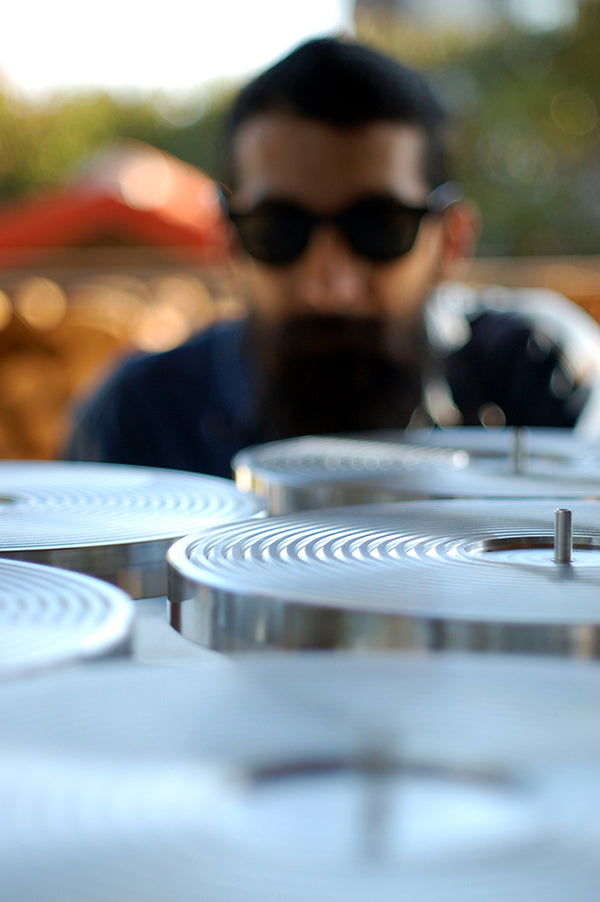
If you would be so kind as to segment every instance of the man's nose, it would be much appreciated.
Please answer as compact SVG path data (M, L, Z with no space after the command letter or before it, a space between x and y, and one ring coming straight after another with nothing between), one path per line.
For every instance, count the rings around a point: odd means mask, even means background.
M359 315L368 313L367 295L368 261L364 261L352 249L342 234L332 225L323 224L316 227L311 234L306 249L297 264L296 293L299 301L310 311L331 314L350 314Z

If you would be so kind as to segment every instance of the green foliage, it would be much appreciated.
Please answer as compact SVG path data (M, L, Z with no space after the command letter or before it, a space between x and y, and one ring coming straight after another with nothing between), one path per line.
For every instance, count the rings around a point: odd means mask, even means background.
M185 123L165 128L160 141L155 144L182 160L196 166L214 178L219 179L221 175L219 152L220 137L223 121L235 91L233 87L219 87L210 97L208 103L203 102L195 114L193 104L191 109L179 111L179 116L185 114Z
M135 100L124 100L106 93L84 94L57 98L40 105L18 102L9 95L0 93L0 202L31 194L61 182L78 166L103 145L120 138L134 138L164 150L211 173L216 165L215 154L220 123L231 92L216 95L207 103L203 100L197 117L188 109L176 113L185 119L185 125L175 125L161 113L161 102L151 97Z
M136 137L153 142L157 136L154 110L147 104L130 106L119 103L107 93L90 97L76 97L53 101L43 106L16 104L4 98L0 104L0 197L7 198L26 194L61 181L72 168L105 142L120 135Z
M596 3L582 3L575 28L548 33L526 34L512 27L480 37L478 41L441 34L427 43L415 39L412 29L397 23L395 35L388 21L379 40L371 22L371 42L385 50L396 45L398 57L426 69L455 116L454 161L455 175L482 210L483 220L480 255L578 254L598 253L600 246L600 65L600 19Z
M508 32L504 39L466 56L464 62L476 86L472 107L462 111L457 158L459 177L484 210L484 229L481 252L515 254L572 253L598 253L600 246L600 163L600 58L595 49L600 38L600 21L593 6L582 6L577 27L571 32L525 37L517 32Z

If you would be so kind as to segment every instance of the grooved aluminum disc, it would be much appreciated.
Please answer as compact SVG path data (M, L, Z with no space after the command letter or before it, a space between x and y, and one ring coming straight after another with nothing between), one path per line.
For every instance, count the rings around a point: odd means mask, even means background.
M599 669L570 662L473 656L433 656L423 659L398 656L276 655L199 670L113 666L0 687L0 754L0 877L4 902L84 900L88 902L198 902L372 902L482 902L572 902L596 902L600 886L598 793L600 786Z
M136 598L166 594L166 570L164 560L167 548L176 539L194 530L253 516L262 510L263 504L251 495L245 496L228 480L185 472L154 468L72 462L4 461L0 463L0 556L45 563L97 576L119 586Z
M236 483L243 491L251 491L264 498L271 514L289 513L306 509L410 499L502 497L600 497L600 450L591 443L577 439L570 430L457 428L449 430L368 433L352 436L306 436L253 447L240 452L233 461Z
M447 500L350 507L248 521L179 540L169 551L171 624L190 639L216 649L267 647L385 647L497 649L590 655L600 655L600 504L593 502ZM554 563L554 508L572 509L574 546L571 564Z
M0 678L65 663L72 663L126 652L129 648L133 621L133 604L122 591L97 579L51 567L19 561L0 560Z

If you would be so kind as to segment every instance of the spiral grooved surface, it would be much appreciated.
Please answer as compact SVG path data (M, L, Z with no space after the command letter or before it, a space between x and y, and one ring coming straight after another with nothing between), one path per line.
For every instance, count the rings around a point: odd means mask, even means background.
M562 503L572 508L574 540L572 563L567 568L556 565L553 551L554 503L549 501L454 501L450 500L350 507L244 522L180 540L170 551L170 567L195 585L208 587L208 591L265 597L281 602L351 611L521 623L600 623L600 506L593 502Z
M101 581L55 568L20 561L0 560L0 677L58 664L94 658L124 650L130 638L133 618L132 604L123 592Z

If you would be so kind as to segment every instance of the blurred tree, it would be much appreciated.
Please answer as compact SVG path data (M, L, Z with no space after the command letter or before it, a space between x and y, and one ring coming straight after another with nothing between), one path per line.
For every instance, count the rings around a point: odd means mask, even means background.
M0 91L0 202L31 193L60 182L74 169L102 146L118 138L134 138L164 150L212 174L218 165L217 152L220 123L228 104L231 92L229 88L199 102L200 113L194 114L194 103L189 100L184 109L172 111L171 117L166 117L159 101L151 97L125 101L107 93L78 95L55 99L42 105L17 101L6 92ZM176 119L184 119L184 124L178 124Z
M484 225L478 252L483 255L517 255L598 253L600 249L600 65L600 19L596 3L581 3L574 26L549 32L526 33L508 25L493 32L466 35L446 30L430 35L429 40L411 24L396 18L378 22L376 18L365 24L363 38L406 61L427 70L455 116L454 157L456 177L482 208Z
M161 127L155 109L150 101L124 103L107 94L58 98L43 105L19 103L5 94L0 96L0 199L7 199L29 193L61 181L71 169L105 143L118 137L135 137L150 143L158 143L167 127Z
M232 99L237 90L237 85L216 84L207 95L205 91L201 96L178 109L172 109L167 117L163 114L163 121L169 124L169 128L163 128L161 143L157 145L183 160L198 167L214 178L221 178L221 169L219 157L221 126Z

